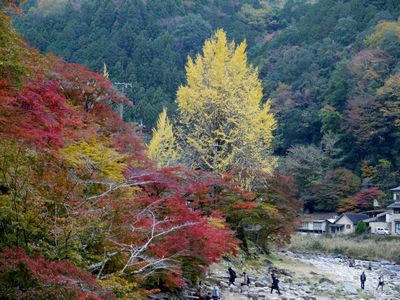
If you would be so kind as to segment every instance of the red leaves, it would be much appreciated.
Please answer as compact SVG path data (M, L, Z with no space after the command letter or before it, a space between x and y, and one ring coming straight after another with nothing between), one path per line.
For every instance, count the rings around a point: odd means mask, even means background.
M18 91L10 89L0 89L0 97L1 109L0 107L1 124L0 135L9 135L40 148L47 147L53 147L57 148L63 145L62 131L68 114L72 111L66 107L66 99L58 93L58 83L42 79L27 80L24 88ZM0 88L5 86L3 84Z
M232 207L235 209L242 210L251 210L257 207L257 203L253 202L241 202L236 204Z
M386 195L382 191L375 187L371 187L373 188L364 189L360 191L356 194L343 199L340 202L338 210L339 213L343 212L354 211L360 211L373 209L374 200L380 201Z
M122 153L129 156L128 161L137 166L143 165L149 166L149 161L145 154L142 138L139 135L134 127L124 122L120 118L112 109L110 104L115 103L123 103L131 105L127 98L114 90L110 81L98 73L93 72L81 65L67 63L58 58L51 64L50 77L59 83L60 87L59 93L67 99L70 106L72 106L75 114L75 124L70 124L68 133L68 137L73 140L83 138L88 138L93 135L108 137L112 138L114 147Z
M379 200L383 197L385 196L384 192L375 187L373 187L368 189L362 190L355 195L354 197L355 203L358 208L365 209L372 209L374 200Z
M93 110L97 105L106 104L110 101L117 103L124 103L129 104L130 102L122 95L118 93L113 89L110 81L100 74L90 71L87 67L76 64L67 63L59 59L57 59L52 66L52 71L51 75L54 80L60 82L64 95L74 104L83 104L84 109L87 111Z
M204 211L199 205L205 204L204 199L208 199L215 182L206 177L202 180L200 173L183 171L178 168L170 168L163 170L155 170L149 169L143 170L131 168L125 172L129 183L137 182L141 190L136 196L135 200L122 204L116 199L109 199L105 205L114 207L113 212L118 213L118 222L113 219L113 233L110 238L113 244L128 249L127 245L131 244L138 245L149 243L136 260L132 260L129 266L130 271L141 270L140 274L150 273L151 269L163 265L163 273L179 273L181 261L189 258L193 260L191 267L199 270L205 266L218 260L221 255L227 252L233 252L238 244L232 232L227 229L224 221L217 212L209 218L201 215ZM151 264L153 260L159 261L158 266L154 265L144 268L145 264ZM118 206L118 210L115 209L114 202ZM141 250L135 249L136 253Z
M57 59L41 57L46 63L47 71L41 70L41 64L31 59L28 64L32 76L21 81L21 87L17 88L16 82L0 80L0 139L15 140L22 152L29 152L32 147L36 155L32 166L27 191L24 195L29 201L24 202L27 213L18 215L22 219L33 212L43 217L43 227L33 223L28 229L40 236L40 243L33 234L26 237L25 246L46 244L49 248L39 248L59 257L76 257L87 264L88 268L98 275L122 276L142 282L153 276L162 278L167 286L183 285L183 274L188 267L199 273L209 264L216 261L226 252L233 252L238 244L234 235L228 228L220 213L214 213L217 204L224 196L216 191L216 187L226 188L224 181L202 172L194 172L177 168L155 169L151 161L147 158L142 139L129 124L124 123L112 110L110 103L127 103L127 99L114 91L110 82L102 76L80 65L69 64ZM88 274L78 270L67 262L50 262L42 258L32 259L20 251L7 251L0 255L0 273L8 274L22 265L29 277L28 288L21 292L10 280L10 288L21 297L46 297L48 292L42 286L51 286L52 293L77 298L100 298L100 294L104 292ZM67 160L60 148L91 138L103 143L104 151L89 150L105 160L113 159L103 155L109 149L126 167L123 176L105 178L96 175L96 166L91 159L83 159L84 168ZM81 151L77 151L77 157L84 156ZM193 261L190 265L184 265L188 261Z
M18 9L18 5L26 1L24 0L2 0L2 5L5 7L10 7L14 9L19 11Z
M68 297L73 297L76 299L114 299L113 294L101 288L92 275L77 268L67 261L59 261L51 262L40 256L33 258L26 255L24 249L7 249L0 253L0 278L2 283L0 289L0 294L18 298L44 298L57 296L61 298Z

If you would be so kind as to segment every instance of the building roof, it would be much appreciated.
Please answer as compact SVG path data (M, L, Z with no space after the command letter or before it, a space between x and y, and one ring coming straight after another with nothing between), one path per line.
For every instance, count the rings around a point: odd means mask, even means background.
M400 208L400 202L395 202L393 203L386 208Z
M320 222L337 217L335 213L314 213L312 214L301 214L300 217L303 222L313 222L311 221L318 222L318 221Z
M383 208L379 208L377 209L370 210L366 211L363 211L364 214L368 214L369 215L374 213L379 214L387 211Z
M364 220L368 218L368 215L360 213L345 213L341 215L340 215L338 219L334 222L336 223L339 220L344 216L346 216L353 224L357 224L359 221Z
M400 186L397 187L392 189L389 190L394 191L400 191Z
M374 217L363 220L366 223L374 222L378 222L380 220L377 220L381 217L387 215L385 214L389 214L389 212L384 212L382 213L381 213L377 215Z

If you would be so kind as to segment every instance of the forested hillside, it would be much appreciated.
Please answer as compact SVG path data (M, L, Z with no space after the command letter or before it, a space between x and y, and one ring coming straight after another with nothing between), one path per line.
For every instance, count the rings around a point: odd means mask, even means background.
M148 1L137 0L123 1L93 0L87 1L71 1L65 0L51 1L44 0L40 1L29 1L26 6L27 12L17 21L17 27L35 48L48 52L53 52L71 62L82 63L94 70L101 71L105 62L108 66L111 80L133 83L133 87L125 91L135 104L135 110L126 110L125 119L143 123L151 129L163 106L169 107L171 112L174 111L174 102L177 88L184 80L184 67L188 55L194 55L201 50L204 40L209 37L216 28L224 28L230 37L238 41L247 39L251 47L261 39L266 28L275 29L279 27L272 5L262 4L276 1L207 1L156 0ZM253 9L254 4L260 9Z
M369 188L372 195L383 192L399 183L399 108L398 104L400 44L400 4L397 0L304 1L300 0L280 1L247 0L201 1L174 1L170 0L138 1L44 1L38 1L30 1L25 7L26 13L17 19L17 26L32 45L44 51L50 51L62 56L69 61L82 63L98 71L102 70L104 62L108 65L111 81L133 82L133 87L125 92L134 103L132 108L126 108L124 117L127 121L142 122L149 128L153 126L163 107L167 107L170 115L174 114L176 93L180 84L184 83L184 66L188 55L194 56L201 48L204 41L216 28L223 28L229 37L238 41L247 40L250 61L259 68L264 88L264 101L272 98L272 108L278 122L274 140L274 153L280 157L279 172L294 177L298 190L298 195L310 210L332 210L361 209L356 200L358 191Z
M272 105L279 122L275 149L276 153L286 157L281 160L281 172L294 176L299 189L299 195L310 209L327 210L371 209L371 198L380 198L378 189L386 192L399 183L399 158L398 96L395 91L399 85L398 79L400 47L399 23L400 5L399 1L337 1L321 0L312 5L304 5L299 1L287 3L279 15L280 22L289 25L276 33L256 55L254 61L260 68L267 94L274 100ZM362 193L355 194L362 188Z

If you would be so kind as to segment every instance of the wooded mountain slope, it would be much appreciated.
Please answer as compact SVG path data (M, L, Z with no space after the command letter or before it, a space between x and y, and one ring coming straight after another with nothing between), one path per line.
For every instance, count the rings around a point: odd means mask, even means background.
M252 46L256 39L260 39L266 23L261 17L266 16L274 17L274 10L269 5L258 12L253 21L253 5L259 2L254 0L242 1L214 1L206 0L202 1L160 0L144 1L140 0L118 1L101 0L79 1L62 0L55 3L51 1L29 1L26 6L27 13L20 18L16 24L18 28L35 48L56 53L68 61L84 64L96 71L101 71L105 62L108 66L111 80L116 81L132 82L134 87L126 92L135 103L135 109L127 111L125 119L141 122L152 128L163 106L169 107L172 113L177 88L184 80L184 65L188 56L200 51L205 39L210 37L215 28L224 28L230 36L239 41L246 38Z
M375 188L384 192L399 183L399 141L400 27L400 2L395 0L304 1L300 0L278 1L246 0L200 1L167 0L131 1L67 1L66 6L55 5L50 8L35 7L35 1L28 2L27 13L18 19L17 26L32 45L46 51L52 51L73 62L79 62L99 71L107 64L113 81L133 82L133 88L126 92L136 105L126 111L125 120L145 123L150 128L165 105L173 115L178 86L184 82L184 66L188 54L193 55L200 50L204 40L217 28L223 28L230 37L238 41L247 40L251 62L260 69L265 101L270 98L278 123L274 145L275 153L281 157L279 168L282 173L293 176L298 188L298 195L310 210L358 209L354 198L361 189Z

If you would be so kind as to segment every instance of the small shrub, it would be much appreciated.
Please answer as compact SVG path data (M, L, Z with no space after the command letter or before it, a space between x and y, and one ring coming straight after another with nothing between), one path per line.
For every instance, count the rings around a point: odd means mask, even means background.
M364 234L362 237L363 240L369 240L370 238L370 234Z
M346 254L347 256L347 251L346 251L347 249L345 247L337 246L335 247L330 251L334 254L337 255L342 254Z
M364 233L368 230L368 227L366 223L362 221L359 221L356 226L355 231L356 234L359 235L363 234Z
M320 241L316 240L311 243L311 247L309 247L313 250L324 250L324 247Z

